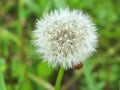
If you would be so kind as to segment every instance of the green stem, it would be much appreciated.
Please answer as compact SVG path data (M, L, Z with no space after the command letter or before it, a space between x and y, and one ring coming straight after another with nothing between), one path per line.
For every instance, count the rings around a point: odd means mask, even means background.
M0 72L0 90L6 90L4 81L3 76L1 70Z
M64 72L64 68L62 66L59 71L59 72L56 82L55 86L55 90L60 90L60 87L62 79Z

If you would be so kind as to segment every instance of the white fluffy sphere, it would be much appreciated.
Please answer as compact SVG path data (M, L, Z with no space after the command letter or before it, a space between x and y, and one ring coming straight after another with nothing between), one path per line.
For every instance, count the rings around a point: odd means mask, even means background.
M47 61L48 63L54 67L62 66L66 69L72 68L82 62L92 54L95 50L97 42L97 38L96 27L91 20L89 16L78 10L74 10L70 11L69 9L64 9L66 10L60 9L62 10L55 10L55 11L50 13L50 14L45 15L43 19L37 21L35 31L34 29L33 34L35 38L33 41L33 44L37 47L37 51L38 53L43 55L43 61Z

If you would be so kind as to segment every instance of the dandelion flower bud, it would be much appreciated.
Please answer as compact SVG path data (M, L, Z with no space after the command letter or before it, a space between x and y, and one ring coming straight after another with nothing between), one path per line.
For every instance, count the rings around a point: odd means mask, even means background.
M37 21L35 31L34 29L33 34L35 38L33 41L33 44L37 47L37 51L39 54L43 54L43 61L47 61L48 63L54 67L62 66L66 69L72 68L79 64L85 60L95 51L97 40L96 26L94 25L89 16L85 14L81 11L77 10L70 11L69 9L65 9L65 10L62 9L57 11L52 12L44 17L43 19Z

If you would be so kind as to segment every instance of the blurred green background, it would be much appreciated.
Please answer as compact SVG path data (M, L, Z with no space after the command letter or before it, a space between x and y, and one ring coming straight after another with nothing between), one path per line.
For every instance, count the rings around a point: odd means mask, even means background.
M40 56L38 56L35 52L35 48L32 44L31 46L32 35L32 31L33 31L36 20L37 19L42 18L44 14L51 11L51 10L58 9L61 7L68 7L71 9L79 9L91 15L98 28L99 40L98 49L97 47L97 52L85 62L82 69L78 70L71 69L65 72L64 76L62 81L61 90L120 90L120 34L120 0L0 0L0 71L2 71L3 72L7 90L53 90L57 75L58 71L58 69L53 69L46 63L41 62Z

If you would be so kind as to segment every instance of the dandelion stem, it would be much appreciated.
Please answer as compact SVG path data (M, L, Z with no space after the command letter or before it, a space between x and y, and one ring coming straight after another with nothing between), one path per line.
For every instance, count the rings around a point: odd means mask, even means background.
M3 76L1 70L0 72L0 90L6 90L4 81Z
M56 82L55 86L55 90L60 90L60 86L64 72L64 69L61 65L59 72Z

